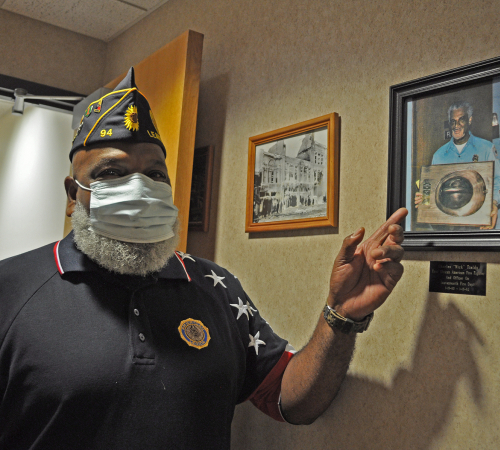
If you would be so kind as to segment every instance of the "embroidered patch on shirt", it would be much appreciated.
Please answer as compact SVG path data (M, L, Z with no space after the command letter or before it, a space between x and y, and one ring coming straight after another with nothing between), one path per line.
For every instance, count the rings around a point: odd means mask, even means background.
M178 328L181 338L190 346L200 349L208 346L208 344L211 338L210 337L209 330L201 321L189 318L181 322Z

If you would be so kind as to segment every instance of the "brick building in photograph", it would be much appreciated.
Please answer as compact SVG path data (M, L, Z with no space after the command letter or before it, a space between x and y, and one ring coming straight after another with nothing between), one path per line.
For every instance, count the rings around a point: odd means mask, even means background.
M279 220L281 215L286 216L297 213L299 209L308 217L312 217L325 214L326 208L327 176L327 146L315 141L314 132L304 136L296 157L287 156L286 140L279 140L262 155L260 166L256 168L254 184L255 188L254 197L254 220L258 221L272 216L274 220Z

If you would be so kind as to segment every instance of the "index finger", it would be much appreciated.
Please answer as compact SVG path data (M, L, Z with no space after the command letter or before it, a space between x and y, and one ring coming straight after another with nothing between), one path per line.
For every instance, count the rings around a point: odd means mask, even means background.
M400 208L390 216L388 220L384 224L379 227L379 229L372 234L369 239L376 241L380 245L385 241L389 234L388 229L391 225L395 224L399 224L406 216L408 214L408 210L405 208Z

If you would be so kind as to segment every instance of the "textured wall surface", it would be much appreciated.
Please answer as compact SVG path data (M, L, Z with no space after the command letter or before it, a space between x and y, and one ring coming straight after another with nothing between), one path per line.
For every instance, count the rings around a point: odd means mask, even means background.
M197 146L213 144L216 148L212 219L209 234L191 233L187 251L211 258L237 275L274 329L298 348L307 342L326 297L327 283L333 260L344 236L364 225L371 234L385 218L388 142L389 86L499 55L495 2L478 0L468 5L455 1L400 2L395 0L353 1L205 0L172 0L109 44L103 81L109 80L190 28L205 35L198 119ZM404 277L387 303L377 312L369 332L360 337L348 377L331 409L311 427L296 427L275 423L249 405L238 406L233 427L233 449L442 449L497 448L500 407L500 355L497 319L500 315L500 257L494 253L407 253ZM325 114L335 110L342 118L339 229L248 236L244 231L248 137ZM429 260L488 262L487 297L477 297L428 293ZM79 89L58 80L58 87ZM57 76L67 79L72 68ZM29 61L24 61L25 69L33 71Z
M84 94L89 94L100 86L105 66L106 46L104 42L32 19L2 10L0 10L0 73L3 74Z

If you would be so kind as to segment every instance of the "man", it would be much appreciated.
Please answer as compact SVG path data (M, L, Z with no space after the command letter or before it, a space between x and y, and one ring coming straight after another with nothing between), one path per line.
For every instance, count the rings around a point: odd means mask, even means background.
M473 115L473 108L468 102L457 102L452 104L448 110L448 116L451 129L452 138L435 152L432 159L432 165L474 162L494 161L494 186L492 212L491 213L492 221L491 226L480 227L482 229L491 229L496 228L498 213L498 204L500 200L500 166L497 156L497 151L492 143L486 140L474 136L470 131ZM415 207L418 208L423 198L422 193L417 192L415 199Z
M0 262L0 448L41 449L229 448L231 422L236 404L249 399L270 417L295 423L311 423L329 406L345 375L354 349L355 333L366 329L375 309L383 303L402 275L403 233L398 223L407 213L400 209L371 237L362 243L364 228L347 237L333 267L327 304L309 344L296 354L270 329L233 274L209 261L175 251L177 223L165 161L165 151L146 99L136 88L132 70L114 91L88 107L70 153L74 173L64 181L68 197L67 214L72 217L74 231L60 242Z

